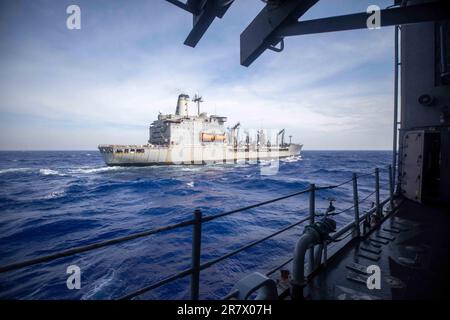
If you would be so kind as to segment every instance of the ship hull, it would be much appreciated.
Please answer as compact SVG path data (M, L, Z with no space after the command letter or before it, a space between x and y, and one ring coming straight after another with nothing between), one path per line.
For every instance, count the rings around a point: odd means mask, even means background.
M277 159L300 155L302 145L298 144L291 144L285 147L266 147L257 149L253 147L247 148L242 147L234 148L226 145L208 146L154 146L150 145L140 146L126 145L128 146L110 145L102 145L98 147L107 166L141 166L164 165L196 165L222 163L228 164L245 161L253 161Z

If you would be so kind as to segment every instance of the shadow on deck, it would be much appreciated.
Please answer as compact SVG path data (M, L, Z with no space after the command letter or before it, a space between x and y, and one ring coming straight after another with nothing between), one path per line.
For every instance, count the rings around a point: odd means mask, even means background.
M328 267L315 273L305 290L306 299L318 300L337 299L341 300L380 299L394 300L409 299L449 299L450 292L450 209L440 207L433 207L404 200L395 213L382 223L380 227L361 239L354 239L328 262ZM369 290L366 283L368 276L365 269L370 265L378 265L381 270L381 288Z

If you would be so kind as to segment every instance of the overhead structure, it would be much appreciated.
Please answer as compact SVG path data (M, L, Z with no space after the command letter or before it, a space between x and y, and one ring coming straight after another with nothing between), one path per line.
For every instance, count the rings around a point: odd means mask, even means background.
M284 50L284 38L290 36L350 30L367 28L367 20L373 13L371 11L304 21L297 21L320 0L264 0L266 5L242 33L240 37L240 64L249 67L267 49L278 52ZM450 20L450 0L419 0L413 1L395 0L390 8L380 10L380 27L434 21ZM189 0L185 3L178 0L166 0L169 2L193 14L193 27L184 43L194 48L216 17L221 19L235 0Z
M240 61L242 65L247 67L263 53L267 49L273 50L279 52L284 49L284 45L283 38L277 35L277 31L287 24L295 22L314 5L319 1L317 0L300 0L288 1L280 0L278 1L267 1L266 5L245 30L241 33L240 40ZM280 48L274 47L280 42Z
M166 0L193 15L193 27L186 39L184 44L191 47L195 47L199 41L203 36L216 17L221 19L235 0L189 0L185 3L178 0Z

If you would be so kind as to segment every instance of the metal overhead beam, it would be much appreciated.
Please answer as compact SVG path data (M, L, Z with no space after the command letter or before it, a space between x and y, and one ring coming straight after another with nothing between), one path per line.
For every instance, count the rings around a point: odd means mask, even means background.
M367 28L366 22L370 14L365 12L340 16L327 18L296 22L285 26L279 29L276 34L279 37L283 37L310 34L360 29ZM381 17L380 22L381 26L389 26L424 22L444 20L450 19L450 12L449 3L444 1L435 2L396 8L380 10Z
M241 65L248 66L256 59L267 49L272 47L280 42L281 38L276 34L279 28L286 23L294 22L315 4L319 1L317 0L287 0L283 1L274 1L267 4L250 24L240 35L241 57Z
M189 0L185 3L178 0L165 0L170 3L192 14L193 16L193 27L186 39L184 44L192 47L196 46L216 17L222 18L234 1L235 0Z
M194 14L194 12L187 4L182 2L178 0L165 0L168 2L180 8L193 14Z
M240 41L241 51L240 55L241 65L248 66L255 60L267 49L279 52L284 48L284 37L309 34L360 29L367 29L367 20L372 13L365 12L333 17L304 21L297 20L320 0L267 0L266 5L256 17L240 35ZM424 22L433 21L450 20L450 14L449 1L444 0L424 1L422 3L380 10L380 26L388 26ZM221 19L235 0L189 0L185 3L179 0L165 0L192 14L193 18L193 27L183 44L195 47L216 17ZM395 0L395 5L401 5L408 2L401 0ZM275 46L280 43L280 47Z
M197 14L193 14L193 27L189 34L184 42L184 44L191 47L195 47L203 36L216 17L216 5L214 0L208 0L204 5Z

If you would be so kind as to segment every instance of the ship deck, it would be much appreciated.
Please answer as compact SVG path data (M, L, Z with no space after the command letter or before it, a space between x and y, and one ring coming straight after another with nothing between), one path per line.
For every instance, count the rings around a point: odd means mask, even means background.
M388 218L375 230L361 239L354 239L328 261L328 267L312 274L308 285L304 291L306 299L315 300L380 299L397 300L420 299L448 299L450 295L450 210L446 208L424 205L407 200L403 200L397 211ZM381 288L369 290L366 284L367 275L364 271L368 265L378 265L381 270Z

